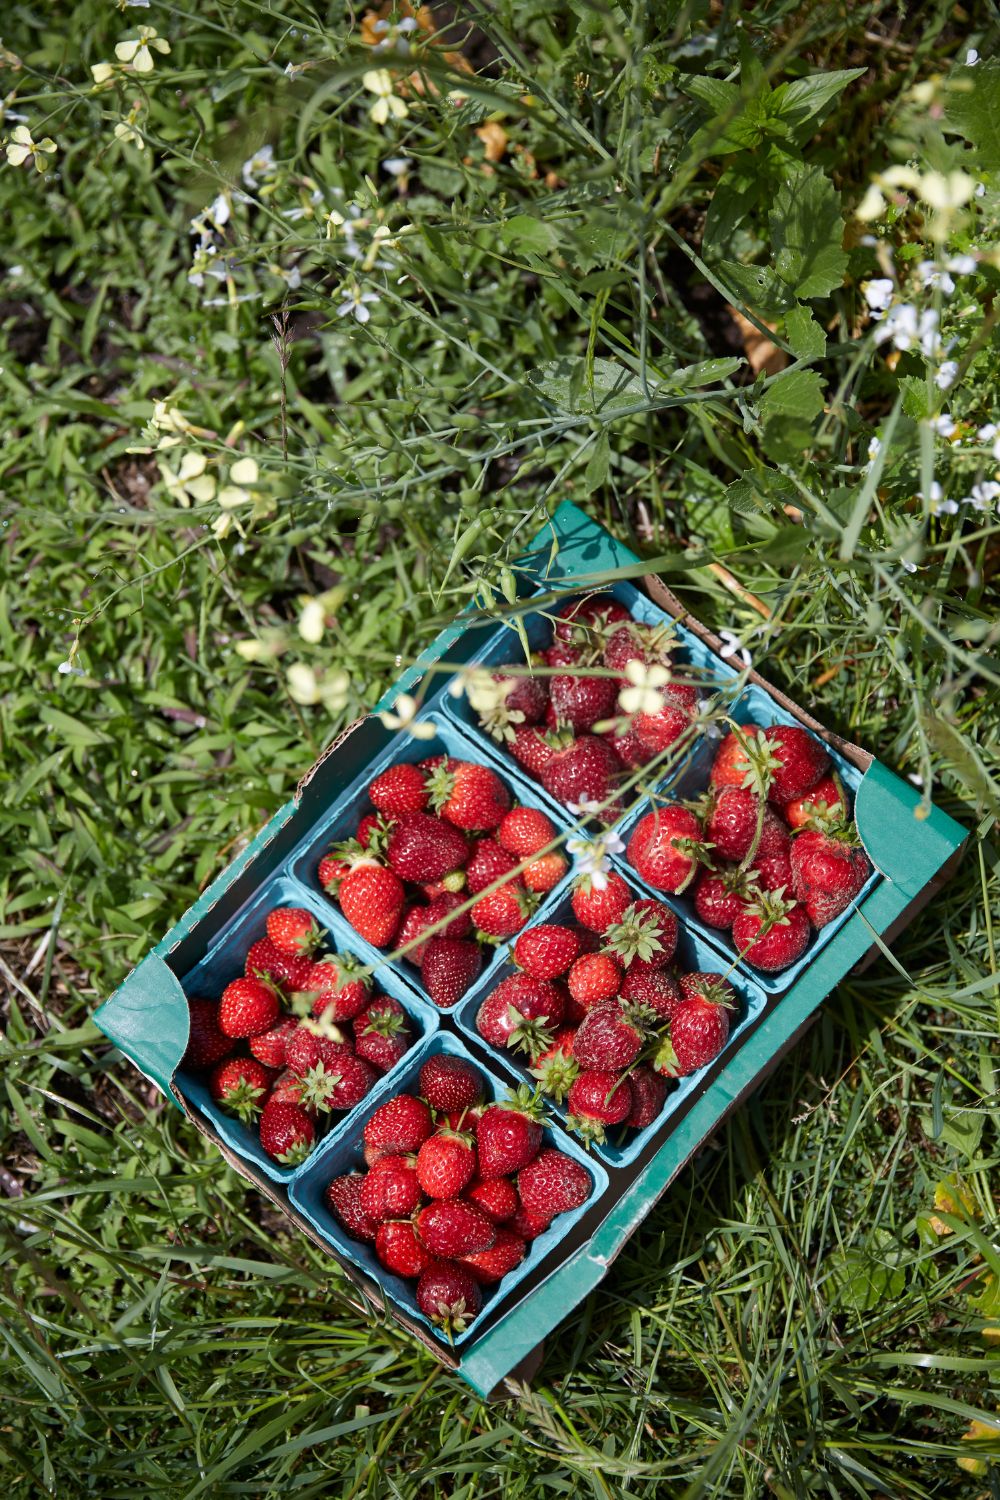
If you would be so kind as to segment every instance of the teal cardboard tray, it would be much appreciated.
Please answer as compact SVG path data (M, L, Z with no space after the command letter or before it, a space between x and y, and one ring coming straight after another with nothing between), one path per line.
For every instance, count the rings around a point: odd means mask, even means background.
M599 1284L630 1235L707 1137L761 1082L795 1041L824 997L875 947L884 947L947 878L960 854L966 831L934 806L927 812L912 786L896 777L867 752L836 738L755 672L742 674L777 710L817 732L853 769L856 823L878 876L781 993L767 994L723 1053L629 1161L608 1162L608 1185L542 1259L527 1267L513 1297L499 1296L462 1346L451 1348L362 1267L342 1256L342 1270L361 1295L351 1300L374 1313L383 1307L483 1396L502 1389L508 1377L530 1371L547 1336ZM217 1122L188 1096L177 1074L188 1039L188 1010L182 981L209 961L227 927L249 910L263 887L274 878L294 878L295 861L356 793L371 765L400 742L373 716L343 734L307 773L293 796L99 1008L95 1019L112 1041L211 1139L231 1166L280 1206L300 1230L330 1254L332 1241L290 1197L288 1183L271 1179L240 1142L224 1138ZM522 582L531 599L511 608L530 611L586 590L621 586L642 575L639 559L569 502L560 506L523 559ZM452 670L474 659L496 632L496 622L465 615L448 627L376 707L389 708L401 692L422 694L429 708L440 709ZM671 616L722 681L734 671L719 655L719 642L652 576L642 580L651 604ZM459 1036L455 1015L443 1012L421 1047ZM352 1111L318 1149L332 1153L357 1130ZM378 954L376 984L388 990L380 970L397 966ZM397 978L413 990L413 967L400 964ZM526 801L535 788L518 783ZM727 956L714 937L722 969ZM297 1170L305 1176L317 1154ZM559 903L558 890L542 910Z

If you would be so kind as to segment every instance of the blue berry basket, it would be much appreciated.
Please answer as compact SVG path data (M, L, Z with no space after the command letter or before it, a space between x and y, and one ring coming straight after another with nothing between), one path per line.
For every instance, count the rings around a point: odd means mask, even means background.
M327 1245L339 1256L362 1271L377 1284L388 1302L403 1308L407 1315L441 1337L440 1331L421 1313L415 1299L415 1283L387 1271L367 1244L349 1236L325 1203L325 1190L331 1179L364 1166L362 1132L369 1118L381 1104L400 1092L417 1092L419 1069L428 1058L443 1053L470 1059L483 1075L490 1100L504 1097L507 1085L456 1037L439 1031L408 1054L392 1078L381 1081L352 1115L350 1131L340 1128L323 1142L299 1170L289 1188L289 1201L308 1221ZM559 1215L545 1232L529 1243L524 1261L494 1286L483 1287L483 1309L452 1342L457 1346L476 1333L495 1310L510 1300L511 1293L530 1276L533 1280L544 1259L567 1239L576 1223L592 1208L608 1187L607 1173L568 1134L555 1125L546 1126L544 1145L554 1146L583 1165L592 1179L592 1194L580 1208Z

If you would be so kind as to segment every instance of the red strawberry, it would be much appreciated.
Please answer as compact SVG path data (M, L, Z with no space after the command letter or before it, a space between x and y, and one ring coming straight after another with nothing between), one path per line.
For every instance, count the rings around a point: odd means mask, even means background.
M853 833L846 829L832 833L807 828L796 835L792 843L790 861L794 893L803 904L814 927L821 928L847 909L860 892L871 873L871 864Z
M568 1025L559 1030L548 1047L538 1055L530 1071L531 1076L536 1080L543 1093L555 1099L556 1103L562 1103L579 1072L579 1066L574 1058L573 1049L577 1028Z
M733 941L740 953L749 963L765 972L777 972L794 962L802 955L810 941L811 927L806 906L785 899L776 892L764 892L756 901L747 906L733 924L732 935Z
M502 714L495 714L496 726L492 723L490 714L482 715L484 725L492 734L495 727L503 728L506 724L522 723L533 724L539 722L544 715L549 700L549 686L547 677L523 670L519 672L501 671L492 673L493 681L503 689ZM500 734L494 734L494 738L502 738Z
M621 921L608 928L605 934L605 951L613 955L622 966L630 970L652 970L662 968L671 961L676 950L679 929L676 916L664 903L653 898L645 898L634 902L625 912Z
M540 810L529 806L515 806L505 815L497 829L496 841L504 850L522 860L539 852L556 838L556 829L550 818Z
M728 1039L730 1026L729 1015L733 1003L731 986L718 974L684 975L683 988L685 999L675 1011L669 1026L669 1038L661 1042L652 1063L655 1070L667 1077L686 1076L705 1066L719 1054Z
M252 1055L269 1068L283 1068L286 1063L286 1048L289 1037L298 1030L299 1022L294 1016L282 1016L271 1029L248 1040L248 1046Z
M671 624L661 624L653 627L631 620L611 630L604 649L605 665L622 673L628 662L634 659L645 665L657 664L670 667L678 641Z
M436 1199L421 1209L416 1221L418 1234L426 1247L435 1257L452 1258L476 1253L490 1248L496 1240L497 1227L473 1204L461 1199Z
M514 1217L509 1221L508 1228L526 1241L530 1242L546 1231L550 1221L534 1216L521 1206Z
M517 762L534 776L540 777L544 768L553 757L554 748L548 736L538 726L518 725L513 729L513 737L509 739L505 747Z
M473 1203L495 1224L499 1225L511 1219L517 1211L519 1204L518 1194L512 1182L506 1177L475 1180L468 1188L465 1195L468 1200Z
M318 1064L315 1068L308 1070L301 1076L288 1069L282 1071L272 1085L268 1101L295 1105L301 1107L315 1123L320 1113L329 1111L329 1095L333 1088L335 1075L328 1073L322 1064Z
M402 922L394 940L395 949L410 963L419 965L430 939L418 941L428 926L432 925L428 906L415 906L406 909Z
M375 1253L382 1266L393 1274L410 1278L418 1278L433 1262L433 1258L419 1240L413 1224L408 1221L392 1221L378 1224L375 1240Z
M324 1195L327 1206L351 1236L362 1241L375 1243L378 1225L365 1214L360 1202L360 1189L365 1177L359 1172L351 1172L334 1179L328 1184Z
M540 778L545 790L559 802L610 804L604 814L606 821L612 821L617 814L613 804L614 789L621 771L621 765L613 750L604 740L589 734L584 734L555 750L541 771Z
M356 841L362 849L374 855L381 855L395 822L391 819L387 819L376 813L367 813L360 819L356 832Z
M417 1173L421 1188L428 1197L447 1199L458 1197L473 1177L476 1169L476 1155L469 1140L459 1133L445 1130L436 1132L423 1143L417 1156Z
M503 877L509 875L518 868L518 859L503 848L493 839L486 838L477 841L466 868L467 889L470 895L478 895ZM512 884L521 885L520 878L515 878Z
M568 872L569 866L568 861L557 852L553 851L547 854L532 857L522 867L521 876L527 889L538 894L545 894L555 888Z
M574 1058L581 1069L623 1072L634 1063L642 1051L647 1039L647 1030L639 1010L630 1002L609 1001L596 1006L588 1012L577 1031L573 1046Z
M678 984L683 1000L700 999L703 1003L719 1006L729 1011L735 1010L737 1005L736 991L724 975L714 971L690 971L679 976Z
M476 1019L477 1032L490 1044L499 1048L516 1048L535 1054L549 1044L551 1031L562 1021L565 1009L563 992L552 982L535 979L525 974L514 974L502 980L481 1004Z
M344 917L359 934L376 947L382 947L390 944L397 929L405 900L404 886L392 870L373 862L355 864L341 882L338 891L338 898Z
M636 825L628 842L627 857L640 876L656 889L678 893L682 892L694 878L698 864L698 855L702 848L700 824L694 814L679 804L669 802L644 816Z
M557 613L555 628L555 639L561 641L593 638L599 640L609 632L613 626L631 619L628 609L606 592L588 596L563 606Z
M464 895L445 892L432 900L426 909L428 917L427 928L436 928L431 937L458 939L468 936L472 930L472 921L469 909L463 909L466 905ZM438 926L441 922L446 925Z
M479 933L484 936L501 939L512 936L522 928L529 918L537 902L537 898L525 889L512 883L508 883L480 896L471 909L472 920Z
M522 933L513 946L513 957L518 966L532 977L539 979L553 979L567 972L581 950L576 930L562 925L546 923L541 924Z
M463 1057L443 1053L427 1058L421 1068L419 1078L420 1092L432 1108L439 1111L463 1110L478 1104L483 1095L483 1077L479 1069Z
M632 1094L632 1111L625 1123L631 1128L643 1129L649 1126L659 1115L663 1107L668 1089L667 1081L650 1067L643 1065L633 1068L629 1074L629 1082Z
M424 1101L412 1095L404 1093L395 1096L375 1110L364 1127L363 1134L366 1160L370 1165L382 1155L416 1153L435 1128L430 1109Z
M625 721L628 725L622 733L618 727L603 732L602 736L611 748L622 766L632 771L647 764L652 757L652 753L643 744L631 722Z
M550 702L559 722L570 725L577 734L591 729L594 724L613 715L616 707L618 686L614 678L576 673L561 673L552 676L550 683Z
M426 782L426 773L418 766L404 762L391 766L372 781L368 789L369 798L377 810L392 817L414 812L421 812L426 808L429 798Z
M601 952L583 955L574 961L567 978L567 986L573 999L588 1012L591 1008L617 994L623 973L611 954Z
M533 1094L522 1084L507 1100L490 1104L482 1111L477 1130L477 1148L480 1175L486 1178L502 1177L518 1171L535 1157L542 1143L542 1100L537 1090Z
M431 774L428 782L432 805L442 818L467 832L481 832L495 829L511 806L511 793L496 772L485 766L463 761L452 761L450 765L438 766Z
M765 728L763 732L773 763L769 792L769 799L780 805L801 797L812 788L829 769L831 757L822 742L803 727L778 724Z
M299 992L312 997L311 1012L314 1017L324 1016L330 1022L351 1020L363 1010L368 1002L372 983L369 971L349 953L339 953L310 966Z
M782 893L790 890L792 885L790 846L777 854L768 856L755 856L747 872L756 882L759 888L765 891Z
M295 957L313 952L323 936L312 914L304 908L292 907L279 907L269 913L267 919L267 936L278 950Z
M653 714L640 713L635 716L634 729L637 740L648 756L663 754L689 729L699 704L698 690L686 684L672 683L663 690L663 707Z
M446 1263L433 1263L422 1273L416 1289L417 1304L424 1316L443 1328L448 1335L463 1331L478 1314L482 1306L482 1294L472 1272L465 1266Z
M307 1112L298 1105L279 1101L272 1097L265 1105L260 1118L259 1135L261 1147L275 1160L286 1166L296 1167L308 1156L315 1142L315 1127Z
M353 1034L356 1054L381 1072L387 1072L413 1046L413 1035L406 1023L405 1013L399 1003L386 996L380 996L353 1020Z
M570 1113L566 1117L566 1126L587 1141L604 1142L607 1127L623 1123L632 1112L632 1094L628 1080L609 1070L586 1070L581 1072L570 1089L567 1102Z
M285 1060L287 1067L300 1076L319 1064L335 1072L342 1057L354 1052L347 1033L331 1023L324 1025L322 1030L314 1030L311 1023L301 1023L285 1038Z
M666 969L648 970L631 968L625 972L620 991L620 997L643 1005L654 1012L662 1020L668 1020L681 999L681 993L676 981Z
M362 1182L359 1196L361 1208L368 1217L378 1224L391 1219L404 1219L416 1210L421 1200L421 1191L414 1157L400 1155L384 1155L371 1165Z
M627 908L632 904L633 897L624 879L614 871L602 872L600 883L593 874L584 874L574 882L571 899L571 903L574 914L581 925L598 933L604 933L613 924L621 921Z
M779 811L791 828L819 826L828 830L846 824L850 813L849 801L838 774L834 771L824 776L802 796L779 805Z
M218 1026L228 1037L247 1038L266 1032L273 1026L281 1011L277 993L271 986L260 980L244 977L232 981L223 992L218 1009Z
M759 797L751 790L729 786L721 790L711 805L705 824L705 832L714 847L713 856L732 861L740 861L747 855L758 836L758 821L763 826L763 821L769 812L773 823L778 823L776 816L768 809L763 808Z
M757 894L758 888L751 874L733 866L720 869L706 869L701 872L694 890L694 905L697 916L708 926L721 930L729 929L750 900Z
M446 1111L440 1115L440 1124L449 1129L475 1137L481 1112L480 1107L469 1107L461 1109Z
M417 882L436 881L465 865L469 853L467 841L459 830L443 819L426 812L410 812L397 817L386 844L386 857L391 868L401 879Z
M244 971L247 977L259 978L274 984L287 985L290 990L300 989L302 979L312 965L312 957L308 954L292 956L279 950L269 938L265 937L254 943L247 952Z
M333 1076L335 1084L328 1098L331 1109L346 1110L354 1108L370 1091L379 1077L377 1070L363 1058L347 1053L338 1060Z
M509 1229L501 1228L497 1231L496 1240L491 1248L473 1255L462 1256L460 1264L468 1268L479 1284L495 1284L523 1261L526 1251L525 1240Z
M554 1148L545 1148L517 1174L517 1189L524 1209L535 1218L550 1221L560 1214L581 1207L590 1196L593 1184L589 1172L575 1159Z
M421 975L430 998L439 1008L448 1008L456 1003L480 974L483 960L481 950L475 942L445 938L433 938L428 944L421 963Z
M209 1090L214 1100L223 1107L234 1112L245 1122L261 1109L274 1077L273 1073L252 1057L226 1059L217 1065L210 1076Z
M188 1000L189 1014L189 1039L182 1061L182 1066L196 1071L208 1068L229 1054L233 1048L233 1039L221 1030L218 1023L219 1007L215 1001L199 998Z

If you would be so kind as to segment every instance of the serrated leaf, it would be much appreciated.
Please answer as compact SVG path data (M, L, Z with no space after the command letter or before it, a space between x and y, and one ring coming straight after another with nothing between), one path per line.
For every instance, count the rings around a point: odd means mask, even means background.
M765 420L776 415L792 416L811 421L823 408L823 383L819 373L811 370L791 370L776 377L768 384L760 401L759 408L761 417Z
M978 161L982 166L995 170L1000 159L1000 60L992 59L972 67L957 68L950 76L950 84L943 122L943 129L960 135L973 146Z
M761 186L760 168L755 169L747 156L741 156L728 167L716 184L706 215L703 233L703 253L708 259L713 254L723 252L734 232L758 202Z
M587 360L565 357L549 363L530 373L527 379L530 385L565 412L598 411L630 406L646 399L640 380L630 371L610 360L600 358L593 360L592 385L587 381Z
M527 214L517 214L499 227L500 236L507 248L520 253L533 253L541 255L549 253L557 244L557 235L550 225L539 219Z
M825 333L808 308L797 303L785 316L785 332L788 343L797 358L812 358L825 355L827 342Z
M778 191L769 218L769 223L777 273L801 300L826 295L842 284L849 259L842 246L844 230L839 193L819 168L810 168L791 176Z
M780 314L794 304L795 299L788 286L771 266L747 266L739 262L726 260L721 263L719 270L722 278L735 295L735 299L760 312L767 314Z
M740 108L744 99L737 84L705 76L694 76L684 80L683 87L684 91L704 104L717 116Z

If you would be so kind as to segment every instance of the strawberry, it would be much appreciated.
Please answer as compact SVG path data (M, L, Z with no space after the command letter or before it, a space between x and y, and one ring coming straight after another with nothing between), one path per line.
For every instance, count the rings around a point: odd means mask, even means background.
M565 999L560 989L552 982L535 979L525 974L514 974L502 980L481 1004L476 1017L476 1029L485 1040L495 1047L524 1050L533 1056L549 1044L551 1032L562 1021L565 1010Z
M390 1219L404 1219L416 1210L421 1200L421 1191L414 1157L406 1155L384 1155L371 1165L361 1185L359 1199L362 1211L378 1225Z
M595 802L599 804L610 803L622 768L615 753L605 741L593 735L581 734L578 738L557 748L541 770L540 779L545 790L558 801L565 803ZM617 815L612 805L606 811L606 820L611 821Z
M513 1184L506 1176L487 1179L476 1179L467 1189L465 1195L467 1200L475 1204L494 1224L499 1225L511 1219L519 1208L519 1197Z
M417 1157L417 1173L421 1188L428 1197L447 1199L459 1197L476 1171L476 1155L469 1140L461 1134L447 1130L440 1130L423 1142Z
M359 821L355 836L357 844L365 851L378 856L382 854L395 823L394 819L387 819L376 813L367 813Z
M265 937L252 944L247 953L244 971L247 977L259 978L276 985L286 985L292 991L302 988L302 980L313 963L310 954L292 956L279 950L270 939Z
M570 1089L567 1102L570 1111L565 1120L567 1128L580 1135L587 1143L605 1141L606 1127L623 1123L632 1112L632 1097L630 1083L613 1071L589 1069L581 1072Z
M556 838L556 829L550 818L540 810L532 807L518 805L505 814L497 829L496 841L502 849L521 860L536 854Z
M370 1166L373 1161L384 1155L416 1153L434 1129L430 1108L424 1101L414 1096L404 1093L395 1096L375 1110L364 1127L363 1134L366 1160Z
M351 1172L334 1179L327 1185L324 1195L327 1206L351 1236L362 1241L375 1243L378 1225L365 1214L360 1202L360 1189L365 1177L361 1172Z
M625 973L619 994L621 998L635 1002L653 1011L660 1020L668 1020L681 999L681 993L677 982L666 969L648 970L631 968Z
M794 962L802 955L810 941L811 929L807 908L797 902L784 899L780 893L765 891L743 911L733 924L732 939L740 953L749 963L765 972L777 972Z
M513 946L513 959L518 966L533 978L542 979L553 979L567 972L580 952L579 940L574 929L557 924L545 923L523 932Z
M525 1240L509 1229L499 1228L493 1246L485 1251L461 1257L460 1264L469 1269L477 1282L484 1285L498 1282L523 1261L526 1253Z
M481 1112L481 1107L468 1107L464 1108L442 1112L439 1119L439 1123L449 1129L475 1137Z
M472 930L472 919L463 896L446 891L432 900L426 909L427 917L427 928L435 928L430 937L458 939L468 936Z
M705 925L721 930L729 929L748 903L757 894L758 888L752 872L745 872L734 866L717 869L704 869L699 876L694 891L694 905L696 914Z
M485 766L463 761L453 761L433 769L428 781L431 805L440 816L460 829L470 832L482 832L496 829L511 805L511 793L496 772Z
M247 1038L266 1032L273 1026L280 1013L279 998L274 988L260 980L243 977L232 981L223 992L218 1009L218 1024L221 1031L232 1038Z
M797 834L792 843L790 862L794 894L803 904L814 927L821 928L834 919L850 905L860 892L871 872L871 865L853 832L844 827L834 833L807 828Z
M535 1218L550 1221L560 1214L581 1207L591 1195L592 1180L587 1170L573 1158L554 1148L545 1148L517 1174L517 1190L524 1209Z
M435 1257L452 1258L476 1253L490 1248L496 1240L497 1227L473 1204L461 1199L436 1199L422 1209L416 1218L417 1231L423 1243Z
M341 880L348 874L352 863L339 854L332 851L322 857L317 867L317 877L321 887L332 895L336 896Z
M411 812L398 816L386 844L386 857L391 868L401 879L417 882L436 881L465 865L469 853L467 841L459 830L443 819L426 812Z
M768 793L770 800L780 805L803 796L821 779L830 767L830 756L823 743L803 727L777 724L765 728L763 733L772 761L771 781Z
M572 911L581 925L595 932L603 934L613 924L621 921L633 898L624 879L614 871L601 872L600 883L596 876L588 873L579 877L573 884L571 899Z
M661 1042L652 1061L653 1069L667 1077L686 1076L707 1065L720 1053L729 1036L729 1012L733 1005L733 990L720 974L695 974L685 976L681 986L686 998L675 1011L669 1026L669 1037Z
M574 673L560 673L552 676L550 683L550 702L558 720L569 725L577 734L589 730L598 722L615 714L618 686L614 678Z
M279 907L269 912L266 924L267 936L278 950L293 957L313 953L323 936L312 914L302 907Z
M233 1051L233 1039L221 1030L218 1023L219 1007L215 1001L201 998L193 998L188 1001L189 1015L189 1039L182 1061L182 1066L196 1071L207 1069Z
M769 813L772 821L780 826L774 813L763 806L760 798L752 790L736 787L728 787L721 790L713 800L705 824L705 832L714 847L714 856L731 861L741 861L758 839L758 823L763 828L763 822Z
M442 1053L427 1059L421 1067L419 1078L420 1093L432 1108L441 1112L467 1109L479 1103L483 1093L483 1076L479 1069L463 1057Z
M418 1278L433 1262L433 1258L419 1240L413 1224L408 1221L391 1221L378 1224L375 1239L375 1253L381 1265L393 1274L409 1278Z
M350 1021L363 1010L368 1003L372 981L369 971L349 953L338 953L309 966L298 993L311 999L311 1014L315 1017L324 1016L329 1022Z
M413 1035L406 1023L405 1014L399 1004L388 997L379 997L353 1021L353 1032L356 1055L382 1073L388 1072L413 1045Z
M629 1074L629 1082L632 1094L632 1111L625 1123L631 1128L644 1129L654 1122L660 1113L666 1098L668 1087L666 1080L650 1067L643 1065L632 1068Z
M606 952L581 955L572 965L567 978L567 986L573 999L588 1012L591 1008L617 994L623 974L615 958Z
M543 1093L555 1099L556 1103L562 1103L579 1072L579 1066L574 1058L573 1050L576 1033L576 1027L568 1026L559 1030L548 1047L538 1055L529 1073L536 1080Z
M394 817L404 814L424 811L429 801L426 774L419 766L403 762L389 767L371 782L368 789L368 795L373 805L379 812Z
M428 902L433 902L445 894L452 895L463 892L466 885L466 876L464 868L450 872L439 880L422 882L418 882L419 889Z
M703 849L700 824L694 814L678 803L669 802L644 816L634 827L627 848L628 860L642 878L655 888L679 894L690 884L696 873L699 855Z
M774 855L766 856L759 855L754 858L747 872L756 882L759 888L771 892L783 892L791 889L792 883L790 846Z
M421 975L430 998L440 1008L450 1007L458 1001L479 975L483 960L482 952L476 942L446 938L433 938L428 944L421 961Z
M294 1016L282 1016L270 1030L250 1038L248 1042L249 1050L254 1057L269 1068L283 1068L286 1063L286 1050L289 1037L298 1030L299 1022Z
M554 756L554 748L548 736L538 726L518 725L513 729L513 737L509 739L505 747L517 762L534 776L540 777L544 768Z
M604 648L605 666L622 673L630 660L634 660L646 665L658 664L670 668L672 661L672 656L678 645L672 625L662 624L651 627L631 619L611 630Z
M472 920L479 934L484 937L501 939L510 937L524 926L537 903L537 898L529 891L510 882L480 896L471 909Z
M223 1107L234 1112L246 1123L261 1109L274 1077L272 1072L255 1059L251 1058L234 1058L221 1061L212 1072L209 1082L209 1091L214 1100Z
M554 889L565 876L569 868L568 861L561 855L553 851L547 854L532 857L522 866L521 877L528 891L543 895Z
M482 1294L472 1272L463 1265L444 1263L432 1263L422 1274L417 1284L416 1297L418 1307L425 1317L442 1328L449 1335L463 1331L478 1314L482 1306Z
M549 1225L549 1220L530 1214L522 1205L507 1226L511 1231L526 1241L530 1242L545 1232Z
M627 769L634 770L647 764L652 757L651 753L643 744L634 726L628 721L619 720L616 727L602 732L602 737L611 748L621 765ZM623 721L627 726L622 732L620 727Z
M679 976L678 984L683 1000L700 999L703 1003L719 1006L729 1011L735 1010L737 1003L736 991L724 975L714 971L690 971Z
M577 1031L573 1046L574 1058L581 1069L623 1072L636 1061L643 1049L647 1038L647 1028L640 1009L630 1002L622 1002L615 1000L596 1005L585 1017Z
M505 1100L489 1104L482 1112L477 1129L477 1149L480 1175L486 1178L506 1176L519 1170L535 1157L542 1143L542 1099L537 1090L533 1093L523 1084Z
M476 841L465 871L469 895L478 895L499 880L518 869L518 859L499 845L498 841L488 838ZM513 884L521 884L520 878L515 877Z
M654 713L638 713L633 724L636 740L649 757L665 753L690 727L699 705L698 690L686 684L672 683L663 690L663 707Z
M282 1165L293 1167L299 1165L309 1155L315 1142L315 1128L311 1119L304 1109L298 1105L279 1101L272 1097L266 1102L260 1118L259 1133L260 1143L265 1152Z
M343 1057L353 1052L347 1033L332 1023L324 1023L322 1029L314 1029L317 1023L300 1023L285 1039L285 1062L287 1067L300 1076L319 1063L333 1072Z
M778 809L788 825L794 829L807 826L831 829L846 824L850 814L849 802L839 775L834 771L825 775L809 790L802 796L780 804Z
M328 1072L322 1064L317 1064L315 1068L308 1070L301 1076L288 1069L283 1070L273 1083L269 1096L269 1101L296 1105L303 1109L313 1122L317 1121L321 1112L329 1112L329 1095L332 1091L336 1075Z
M363 1058L350 1054L345 1054L340 1058L332 1075L334 1085L329 1096L329 1107L340 1111L352 1109L369 1093L380 1075L376 1069Z
M397 928L405 901L405 891L400 879L393 871L374 862L355 864L339 884L338 899L344 917L361 936L378 948L390 945Z
M556 641L568 641L580 638L586 640L592 636L598 639L607 634L611 627L631 619L628 609L607 592L588 596L563 606L557 613L554 633Z
M476 706L481 726L496 740L501 743L511 738L515 726L536 724L542 720L548 705L549 697L548 679L529 670L523 671L497 671L492 674L492 679L499 687L498 701L487 706ZM533 657L530 665L536 665L539 659Z
M662 968L671 961L676 950L679 928L676 916L664 903L654 898L644 898L632 903L619 922L608 928L605 934L604 951L612 955L625 969L643 971Z

